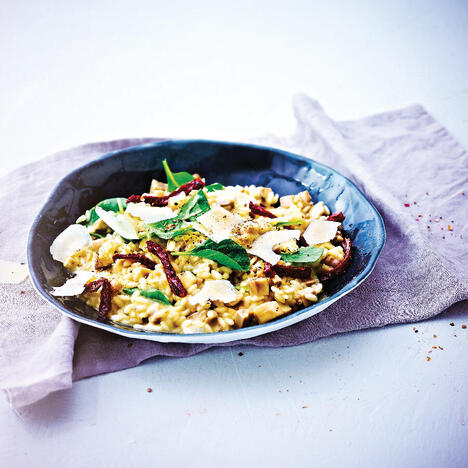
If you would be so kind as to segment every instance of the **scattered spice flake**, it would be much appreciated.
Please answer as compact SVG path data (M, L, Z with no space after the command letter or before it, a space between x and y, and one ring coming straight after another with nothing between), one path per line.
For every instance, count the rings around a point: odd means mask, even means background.
M130 348L134 345L132 344L134 343L130 342L127 344L128 348Z
M441 350L445 349L443 347L439 346L437 347Z
M442 239L445 239L445 236L442 236Z
M465 193L463 192L462 191L461 195L465 196Z
M307 405L303 405L302 408L305 409L309 407Z
M452 225L448 225L447 228L449 231L453 231L453 229Z
M152 391L152 388L148 387L147 390L148 393L152 393L153 389Z
M429 349L428 354L433 352L431 351L433 350L430 350Z
M432 346L432 349L437 349L437 346Z
M425 193L428 197L429 193L428 192Z
M25 294L25 292L26 291L22 290L21 289L20 294Z
M412 203L415 205L418 203L415 201Z
M433 338L437 338L437 335L435 334L433 334Z
M416 329L413 330L415 331L413 332L418 333L418 330Z
M420 221L419 218L416 218L416 221Z
M438 218L434 218L434 222L438 222L441 220Z
M450 326L454 326L455 325L452 321L450 324Z
M467 328L466 324L464 324L460 327L463 329L466 329Z
M422 217L423 215L422 214L418 214L418 217Z
M405 207L409 207L412 206L408 203L405 203L404 205Z
M244 355L244 353L243 352L239 352L238 355L239 357L240 355L240 357Z
M431 361L431 357L427 356L426 359L427 362Z

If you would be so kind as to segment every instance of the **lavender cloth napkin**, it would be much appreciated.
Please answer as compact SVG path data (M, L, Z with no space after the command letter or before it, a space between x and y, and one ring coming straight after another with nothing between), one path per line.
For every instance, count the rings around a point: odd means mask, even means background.
M240 342L258 346L291 346L309 342L332 334L396 323L418 321L434 316L457 302L468 298L468 248L462 234L467 233L468 193L468 155L440 124L418 105L377 115L353 122L336 122L330 119L316 101L300 94L293 102L298 126L296 134L291 138L267 137L255 142L290 150L328 164L351 178L372 201L383 216L387 231L387 243L373 273L363 285L318 315L286 329ZM163 344L135 339L130 347L128 339L76 323L63 316L36 294L29 280L19 285L0 285L0 385L12 406L17 407L33 403L54 391L70 387L73 380L135 366L153 356L189 356L207 349L210 345ZM133 139L86 145L57 154L14 171L0 183L0 209L5 217L0 233L0 259L20 262L25 260L25 245L29 226L48 193L59 179L74 168L109 151L154 140Z

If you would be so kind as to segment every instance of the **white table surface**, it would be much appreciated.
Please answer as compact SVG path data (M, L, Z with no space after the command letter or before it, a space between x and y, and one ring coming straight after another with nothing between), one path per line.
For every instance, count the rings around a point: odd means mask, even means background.
M0 3L0 99L1 175L20 165L50 153L90 141L143 136L199 137L235 140L272 133L286 135L295 130L290 97L299 90L317 98L334 118L348 119L420 102L464 144L468 147L468 1L288 2L254 1L221 2L93 1L67 2L14 0ZM183 359L156 359L134 369L80 381L67 391L58 392L17 415L0 399L0 467L195 466L205 467L258 466L460 467L468 465L468 366L466 361L468 310L466 306L423 323L402 325L338 336L290 349L226 348Z

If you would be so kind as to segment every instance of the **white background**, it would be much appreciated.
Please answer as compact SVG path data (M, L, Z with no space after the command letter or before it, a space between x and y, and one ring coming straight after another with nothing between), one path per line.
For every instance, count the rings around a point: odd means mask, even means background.
M415 103L421 103L467 147L468 143L468 1L319 1L238 1L234 2L144 1L0 1L0 174L50 153L87 142L128 137L195 137L239 140L271 133L287 135L295 131L290 98L299 91L317 98L334 119L350 119ZM16 415L0 399L0 465L8 467L65 466L255 466L466 467L468 458L468 368L466 357L468 311L466 306L422 324L398 326L337 336L289 349L230 348L211 351L188 359L157 359L130 370L77 382L71 390L60 392ZM431 362L425 360L432 345L443 346L430 354Z

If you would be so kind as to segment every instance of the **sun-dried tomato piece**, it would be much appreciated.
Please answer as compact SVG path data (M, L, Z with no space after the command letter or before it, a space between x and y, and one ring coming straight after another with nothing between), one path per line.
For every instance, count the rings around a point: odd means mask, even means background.
M100 287L101 289L100 301L99 308L99 318L104 319L106 318L111 309L112 288L111 284L108 279L104 278L99 279L85 284L85 292L96 292Z
M167 205L170 198L175 196L183 192L187 195L193 190L204 188L205 184L202 179L197 178L185 184L184 184L174 191L167 195L162 196L142 195L144 196L132 195L126 202L133 201L142 201L157 207L162 207ZM130 200L134 197L134 200Z
M264 264L264 268L263 272L266 277L271 278L275 276L275 271L274 271L272 266L269 262L265 262Z
M142 254L140 253L133 253L129 254L115 254L113 257L114 262L118 259L123 259L132 260L140 263L146 267L152 270L154 270L156 265L156 263Z
M147 241L146 246L147 244L148 251L157 255L164 269L169 285L171 289L174 294L180 297L184 297L188 294L186 290L170 262L168 253L162 246L152 241Z
M333 221L342 223L345 219L346 218L344 214L340 211L341 212L336 212L328 216L327 220L329 221Z
M250 214L253 215L258 215L270 218L277 218L277 216L267 210L260 205L252 202L249 203Z
M126 202L127 204L130 203L136 203L141 202L141 196L139 195L134 195L136 194L129 196Z
M278 263L272 267L275 273L279 276L287 276L295 278L305 279L309 279L311 274L311 268L307 267L301 267L289 265L281 264Z
M166 206L170 197L170 195L162 196L152 196L146 195L142 197L142 201L145 203L151 204L152 206L161 207Z
M336 266L332 269L323 273L320 277L321 281L326 281L331 279L344 273L348 267L350 263L351 259L351 249L352 243L349 238L344 238L342 245L345 254L343 260Z

